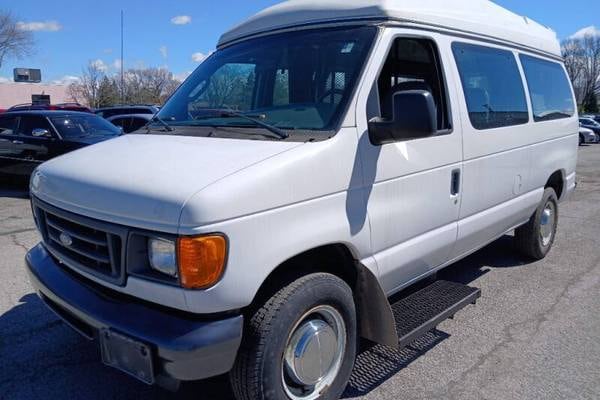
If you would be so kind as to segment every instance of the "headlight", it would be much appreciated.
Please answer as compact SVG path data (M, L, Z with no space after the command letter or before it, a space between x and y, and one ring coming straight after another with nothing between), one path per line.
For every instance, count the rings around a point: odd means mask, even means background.
M159 272L174 277L178 277L178 270L176 258L176 247L175 242L158 238L150 238L148 241L148 249L149 261L151 268Z

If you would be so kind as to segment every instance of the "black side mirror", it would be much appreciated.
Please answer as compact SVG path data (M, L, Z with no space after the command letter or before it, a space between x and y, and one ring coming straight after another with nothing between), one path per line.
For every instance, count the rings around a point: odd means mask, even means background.
M375 145L380 145L409 140L433 136L437 131L437 115L436 106L433 97L430 92L421 90L409 90L395 93L393 97L393 119L389 120L378 117L371 119L368 124L370 140Z

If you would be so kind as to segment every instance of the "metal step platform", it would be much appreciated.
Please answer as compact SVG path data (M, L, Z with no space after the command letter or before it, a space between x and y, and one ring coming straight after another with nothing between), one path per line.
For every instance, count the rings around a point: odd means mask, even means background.
M481 296L481 290L458 283L439 280L426 287L406 297L391 305L396 323L396 327L399 339L399 348L404 348L426 333L436 328L438 324L449 318L453 317L456 313L470 304L474 304Z

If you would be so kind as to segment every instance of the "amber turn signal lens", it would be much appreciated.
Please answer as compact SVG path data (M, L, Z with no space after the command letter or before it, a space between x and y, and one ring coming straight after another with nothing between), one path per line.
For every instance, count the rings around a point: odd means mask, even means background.
M179 272L182 286L188 289L196 289L207 288L217 283L221 277L224 270L227 247L226 239L222 236L214 235L212 236L186 237L182 237L178 239L178 258Z

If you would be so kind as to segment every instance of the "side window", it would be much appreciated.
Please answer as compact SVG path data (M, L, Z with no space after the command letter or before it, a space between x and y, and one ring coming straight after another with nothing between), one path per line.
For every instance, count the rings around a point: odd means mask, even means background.
M35 129L46 129L49 133L53 132L52 128L46 118L37 116L22 116L18 131L20 135L28 136L32 136L32 131Z
M537 122L572 117L575 112L575 108L572 91L565 70L560 64L525 55L520 55L521 60L527 81L533 109L534 119Z
M451 129L448 106L446 88L437 49L433 41L425 39L397 38L394 42L378 79L377 86L379 97L380 113L383 118L393 119L393 95L399 91L424 90L431 93L436 103L438 126L438 131L443 131Z
M17 117L13 116L12 117L6 116L2 116L4 117L0 117L0 136L3 135L10 135L15 134L15 132L17 125Z
M140 129L145 126L148 122L147 120L140 118L132 118L131 124L129 130L131 131L129 132L134 132Z
M508 51L462 43L453 43L452 48L458 67L467 104L470 120L475 129L481 130L518 125L528 123L529 119L525 90L514 53Z
M124 132L127 127L129 118L125 118L119 117L120 118L115 118L110 122L114 125L123 128Z

